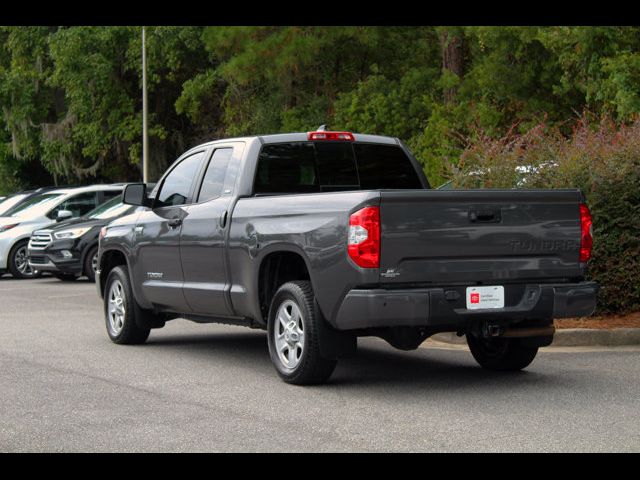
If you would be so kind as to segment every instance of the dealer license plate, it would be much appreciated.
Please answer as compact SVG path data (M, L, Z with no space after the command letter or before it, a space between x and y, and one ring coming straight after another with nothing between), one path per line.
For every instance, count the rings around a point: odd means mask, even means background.
M475 286L475 287L466 287L466 305L467 309L498 309L504 307L504 286Z

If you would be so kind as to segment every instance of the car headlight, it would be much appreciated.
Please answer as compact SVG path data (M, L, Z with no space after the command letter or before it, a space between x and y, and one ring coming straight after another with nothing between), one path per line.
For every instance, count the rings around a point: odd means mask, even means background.
M8 225L0 226L0 233L2 233L11 229L19 225L19 223L15 223L17 224L12 224Z
M54 233L54 237L57 239L74 239L79 237L83 235L88 231L89 231L91 227L85 228L80 228L64 230Z

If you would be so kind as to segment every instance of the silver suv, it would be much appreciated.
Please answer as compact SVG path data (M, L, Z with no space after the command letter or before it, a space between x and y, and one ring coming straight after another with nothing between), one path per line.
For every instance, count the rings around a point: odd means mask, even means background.
M122 183L112 185L94 185L85 187L65 188L50 191L28 199L16 209L11 210L9 216L0 217L0 274L7 270L16 278L35 278L42 273L29 265L27 254L28 241L33 231L49 225L53 222L82 216L96 207L115 196L120 195L123 189Z

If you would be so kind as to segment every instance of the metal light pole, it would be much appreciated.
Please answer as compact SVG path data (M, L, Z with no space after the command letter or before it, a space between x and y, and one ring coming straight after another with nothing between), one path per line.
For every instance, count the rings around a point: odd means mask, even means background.
M147 113L148 108L147 105L147 96L146 73L146 60L145 37L145 28L143 25L142 30L142 85L143 95L142 99L143 107L143 143L142 147L143 151L142 153L143 169L143 182L148 183L148 136Z

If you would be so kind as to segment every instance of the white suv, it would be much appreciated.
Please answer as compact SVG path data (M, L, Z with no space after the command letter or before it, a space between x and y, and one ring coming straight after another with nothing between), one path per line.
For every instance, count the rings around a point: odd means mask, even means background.
M42 273L29 266L27 255L27 247L29 239L33 231L49 225L53 222L82 216L96 207L115 196L120 195L123 189L122 183L114 185L96 185L85 187L64 188L56 190L52 190L30 198L17 208L9 211L7 216L0 217L0 274L7 270L16 278L35 278Z

